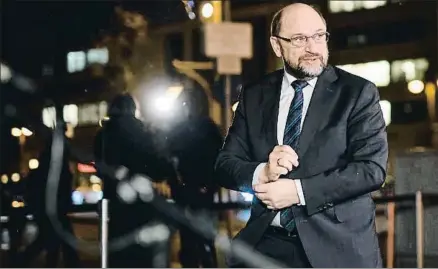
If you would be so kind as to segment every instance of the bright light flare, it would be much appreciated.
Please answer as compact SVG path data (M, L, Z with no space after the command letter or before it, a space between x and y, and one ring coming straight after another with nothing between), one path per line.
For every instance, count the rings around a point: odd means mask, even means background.
M246 202L251 202L253 199L253 194L249 193L242 192L241 194Z
M182 92L184 88L181 86L170 86L163 95L159 96L154 99L154 110L160 115L167 114L171 112L175 109L175 102Z
M33 170L38 168L39 166L39 161L36 159L33 159L29 160L29 169Z
M203 18L209 18L213 15L214 11L214 8L212 4L208 2L206 3L204 3L201 9L201 14Z
M18 182L20 179L20 174L17 173L13 173L11 176L12 183L13 182Z
M424 91L425 86L423 81L419 80L413 80L408 83L408 90L413 94L419 94Z
M21 133L25 136L30 136L34 133L28 129L24 127L22 128L21 129Z

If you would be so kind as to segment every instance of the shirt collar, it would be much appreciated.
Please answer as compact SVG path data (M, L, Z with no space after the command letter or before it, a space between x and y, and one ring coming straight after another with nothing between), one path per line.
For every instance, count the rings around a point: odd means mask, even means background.
M291 83L298 79L284 70L284 77L289 86ZM312 79L307 81L309 85L313 88L315 88L316 84L318 78L316 77Z

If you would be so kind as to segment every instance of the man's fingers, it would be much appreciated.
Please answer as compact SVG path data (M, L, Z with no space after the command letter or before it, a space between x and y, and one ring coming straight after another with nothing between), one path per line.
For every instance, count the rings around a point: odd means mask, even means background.
M285 175L289 173L289 170L286 168L281 166L277 166L273 168L273 173L280 175Z
M266 184L257 184L253 186L253 189L256 193L257 196L259 193L266 193L268 191L268 187L270 187Z
M278 146L280 147L280 151L285 152L297 158L298 158L298 156L294 149L293 149L288 145L280 145L282 146Z
M285 159L293 164L293 166L297 167L299 165L298 158L296 154L291 154L287 152L272 152L269 157L269 161L272 163L276 162L281 159Z
M287 171L291 171L293 168L293 163L289 160L285 158L281 158L283 159L278 159L277 164L278 162L278 165L287 169L289 170Z
M255 194L258 199L262 201L269 201L268 196L268 194L264 193L257 193Z

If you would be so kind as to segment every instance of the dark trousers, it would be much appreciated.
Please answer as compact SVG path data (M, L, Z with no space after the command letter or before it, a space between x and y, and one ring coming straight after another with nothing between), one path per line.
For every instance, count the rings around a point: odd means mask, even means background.
M281 263L289 268L310 268L312 267L309 262L306 255L302 245L299 237L297 233L295 232L288 234L284 229L280 228L269 227L266 231L263 236L259 242L256 246L256 250L265 255ZM322 252L321 255L325 255Z

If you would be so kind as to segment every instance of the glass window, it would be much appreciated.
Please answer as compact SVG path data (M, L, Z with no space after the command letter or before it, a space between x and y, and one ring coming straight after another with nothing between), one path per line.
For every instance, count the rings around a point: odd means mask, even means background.
M76 127L78 123L78 106L74 104L69 104L71 105L65 105L63 108L63 117L65 122L68 123L72 124L73 127Z
M348 12L352 12L356 10L365 9L374 9L383 6L387 4L387 0L382 0L360 1L334 1L330 0L328 4L329 4L329 10L331 13Z
M75 52L69 52L67 55L67 71L70 73L81 71L85 69L86 65L86 56L85 52L81 51L77 51Z
M376 86L381 87L388 86L390 82L390 65L388 61L378 61L374 62L362 63L345 65L337 66L340 68L355 75L360 76L376 84Z
M50 128L54 128L56 120L56 111L55 107L48 107L43 109L42 114L43 124L48 127Z
M87 58L88 64L92 64L95 63L104 65L108 63L109 59L109 53L107 48L97 48L93 49L90 49L87 53Z
M391 80L394 82L408 82L414 80L424 80L425 74L429 67L429 63L427 59L423 58L416 59L410 59L398 60L391 63Z

